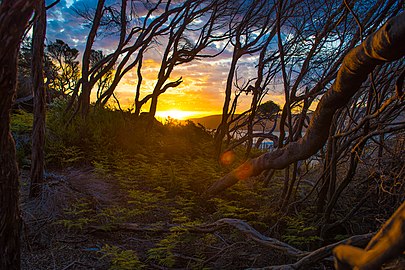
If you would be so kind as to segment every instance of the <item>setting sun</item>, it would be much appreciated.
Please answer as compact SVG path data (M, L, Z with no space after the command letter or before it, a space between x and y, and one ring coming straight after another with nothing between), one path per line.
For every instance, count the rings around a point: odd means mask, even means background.
M184 120L191 117L196 115L196 112L190 111L185 111L179 110L173 109L175 110L159 111L156 114L156 116L163 119L172 118L179 120Z
M179 120L186 120L192 118L196 118L214 114L218 114L218 112L206 111L186 111L175 109L170 109L172 110L158 111L156 113L156 117L162 119L160 120L164 120L170 117L171 118Z

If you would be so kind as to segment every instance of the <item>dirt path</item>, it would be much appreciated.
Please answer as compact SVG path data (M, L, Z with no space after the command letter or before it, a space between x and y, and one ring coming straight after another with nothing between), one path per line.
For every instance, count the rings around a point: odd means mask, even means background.
M114 179L103 177L96 174L92 168L68 168L63 174L65 181L69 184L71 188L78 192L90 197L94 200L105 206L110 205L119 204L125 198L125 194L120 189L118 183L114 182Z
M67 168L62 171L49 171L46 175L46 182L43 187L43 192L39 198L32 199L28 198L29 190L29 171L21 170L21 205L24 227L24 231L22 239L22 269L30 270L37 269L108 269L109 265L108 260L99 252L104 243L116 243L116 234L106 235L111 239L103 239L87 233L84 229L75 229L71 230L59 221L68 220L72 223L79 222L76 216L66 215L66 210L82 199L91 203L91 209L96 210L122 205L126 200L126 194L113 179L97 175L92 168L88 167L80 168Z

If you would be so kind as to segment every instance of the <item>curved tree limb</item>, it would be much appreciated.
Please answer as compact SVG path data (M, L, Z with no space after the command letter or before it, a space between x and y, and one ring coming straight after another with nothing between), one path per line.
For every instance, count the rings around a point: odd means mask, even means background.
M345 106L376 66L381 64L399 59L405 55L405 14L404 12L386 22L379 30L369 36L359 45L353 49L346 55L338 72L336 80L331 87L324 95L320 101L303 138L295 142L289 144L283 148L267 153L246 162L213 184L207 191L208 194L216 194L230 187L238 182L251 176L259 175L262 171L270 169L281 169L296 161L308 158L317 152L325 143L329 135L329 129L334 113L340 108Z
M405 201L382 227L377 234L373 237L364 250L348 245L340 245L333 250L335 257L335 267L339 270L351 269L368 270L379 270L384 263L400 255L405 249Z
M296 262L291 264L282 265L259 268L253 269L256 270L291 270L304 269L308 269L308 266L313 265L328 257L332 255L332 251L338 246L348 244L356 246L362 246L366 245L369 240L371 239L374 234L369 232L368 234L356 235L338 242L320 248L309 253Z

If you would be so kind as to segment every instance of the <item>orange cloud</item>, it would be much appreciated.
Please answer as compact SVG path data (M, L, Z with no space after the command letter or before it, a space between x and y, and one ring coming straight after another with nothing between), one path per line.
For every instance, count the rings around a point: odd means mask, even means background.
M168 81L174 81L181 77L183 81L177 88L170 88L160 96L158 106L158 111L161 115L170 113L180 115L191 115L191 111L199 115L204 114L220 114L222 110L226 80L229 68L229 60L219 58L215 60L198 61L176 67ZM124 76L116 90L116 95L119 99L122 107L127 108L133 106L137 81L138 81L136 67ZM155 86L160 66L159 55L144 60L142 68L142 74L143 78L141 90L141 98L151 93ZM284 104L284 96L279 93L278 85L273 88L263 100L272 100L280 105ZM241 112L248 109L250 106L252 95L242 95L239 99L237 112ZM141 111L149 111L149 104L146 103ZM252 76L249 71L246 76Z

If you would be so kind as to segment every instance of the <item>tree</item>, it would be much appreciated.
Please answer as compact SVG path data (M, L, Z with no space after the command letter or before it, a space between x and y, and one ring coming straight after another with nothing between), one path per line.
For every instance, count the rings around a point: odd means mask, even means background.
M19 99L19 98L32 97L32 81L31 74L32 52L32 41L30 37L26 37L22 42L20 48L18 62L18 77L17 90L17 94L16 98Z
M227 188L240 180L251 176L260 174L263 170L272 169L281 169L293 162L307 158L314 154L323 146L327 139L329 134L329 129L334 113L348 102L353 95L357 92L362 83L366 80L369 73L378 65L382 63L396 60L402 57L405 51L401 39L405 34L405 27L403 23L405 17L405 13L402 14L390 20L378 31L371 35L346 55L340 68L335 81L331 87L323 96L320 101L303 138L284 147L256 158L248 161L230 173L210 187L209 193L217 193Z
M281 71L285 102L280 119L280 128L279 149L287 144L301 139L304 128L305 119L309 116L309 108L325 90L336 77L337 70L347 52L355 46L362 38L363 33L372 29L381 22L384 18L395 14L398 4L393 1L387 3L380 1L370 1L367 5L353 2L349 3L338 1L310 1L299 2L297 10L285 24L278 27L278 35L277 45L280 52L279 57L282 66ZM293 169L291 173L289 167L285 168L284 190L279 203L282 208L288 205L292 193L297 181L298 163L292 163ZM293 30L288 32L288 38L285 37L285 30L281 31L282 27ZM284 7L279 7L278 14L284 14ZM325 160L329 163L328 153L332 153L326 150ZM326 192L321 192L319 202L321 202ZM322 184L326 190L329 186ZM352 14L356 19L349 18ZM331 128L335 127L333 123Z
M312 117L312 113L310 109L319 98L331 84L336 77L338 68L347 52L360 42L365 34L374 31L385 19L396 15L401 9L401 4L396 0L385 1L375 0L364 2L320 1L307 0L303 1L280 1L268 2L274 6L273 13L269 13L272 19L269 23L273 25L270 33L260 40L270 39L269 46L261 51L257 63L254 67L250 67L248 71L255 69L257 76L255 77L244 74L246 83L239 85L239 79L235 68L236 79L226 85L228 89L236 88L232 105L230 97L231 91L227 91L224 103L229 105L228 124L218 127L216 138L217 151L220 151L219 144L224 145L228 148L246 141L246 157L248 157L252 143L252 139L238 138L243 134L251 138L259 135L252 130L258 103L262 94L266 94L263 82L261 87L256 86L263 74L272 75L270 83L283 90L285 100L279 120L280 136L272 135L279 149L300 139L307 126L308 119ZM300 187L300 182L297 178L300 163L292 163L293 171L288 167L284 169L284 191L280 199L280 207L283 208L289 204L291 194ZM330 194L334 192L334 173L329 174L325 170L325 176L321 181L320 185L330 192L321 192L319 197L319 211L322 212L325 204L325 199L329 199ZM252 97L250 109L242 113L232 115L236 108L239 97L243 92ZM328 170L335 167L330 164L337 162L330 156L332 149L328 143L325 151L324 168ZM339 119L337 125L341 124L344 120L342 115L334 120ZM220 140L221 128L224 128L225 136ZM376 84L369 79L370 90ZM348 152L343 151L342 161ZM233 74L232 63L229 74ZM261 58L264 50L265 57ZM244 122L247 115L249 120ZM349 125L356 125L354 121ZM236 24L235 29L241 26ZM234 133L239 135L233 138ZM346 114L347 118L352 115ZM273 173L272 169L269 175Z
M19 190L18 167L16 161L15 143L10 132L10 111L15 94L16 89L18 50L25 30L34 8L38 1L13 0L3 0L0 4L0 42L2 45L0 48L0 133L0 269L20 269L20 231L21 221L19 205Z
M268 169L281 169L296 161L305 159L316 153L327 141L335 113L348 103L353 96L357 94L363 82L367 80L369 74L379 65L397 60L405 55L405 45L402 41L405 37L405 12L389 20L377 31L366 38L361 44L350 51L344 58L335 81L327 92L322 97L313 116L304 136L295 142L291 142L284 147L262 155L246 162L218 181L208 189L208 193L215 194L248 177L259 174ZM405 224L404 219L404 203L399 209L372 240L364 251L351 247L343 246L335 250L338 269L351 269L351 267L358 267L358 269L377 269L387 260L399 255L404 251ZM402 100L404 96L402 89L404 75L402 74L397 85L397 91L396 98ZM389 128L385 132L403 129L404 125L396 125ZM373 133L362 139L357 145L361 145L365 139L380 133Z
M79 100L79 105L82 109L82 114L85 114L90 103L89 97L92 89L103 76L114 68L112 78L107 89L101 93L95 104L104 106L114 94L115 89L126 74L133 69L137 68L137 84L135 98L135 115L139 115L141 109L147 102L151 101L150 111L153 116L156 110L158 97L170 88L178 86L182 82L181 78L169 82L170 76L177 65L187 63L195 59L206 57L213 57L219 53L203 53L205 49L214 42L225 39L229 33L223 33L221 24L226 13L228 2L214 0L206 1L141 1L133 3L129 6L126 0L122 0L119 7L103 5L100 0L94 14L84 11L76 11L80 16L90 22L91 27L85 53L90 51L95 41L95 35L101 28L112 34L119 34L119 39L116 49L97 63L87 64L90 58L83 56L82 64L82 77L74 91L71 101L68 107L72 106L81 89ZM162 49L161 67L152 94L142 95L141 91L143 82L142 73L142 67L145 53L152 49ZM143 5L142 9L146 8L147 14L137 15L137 5Z
M97 94L97 99L99 99L104 92L108 90L111 85L113 79L114 71L115 70L111 69L105 73L99 80L96 84ZM94 50L91 51L90 62L90 68L92 68L99 63L103 61L106 57L106 55L104 55L103 51L99 50L96 51Z
M97 6L92 23L91 29L88 36L85 49L83 56L82 63L82 73L81 80L82 89L80 103L82 111L82 117L86 116L89 110L90 103L91 85L88 80L90 65L90 60L92 49L93 44L96 37L97 31L100 25L103 14L105 0L98 0Z
M215 1L187 1L183 8L176 16L171 24L171 28L168 35L168 42L164 51L158 76L152 95L150 96L151 102L149 113L150 117L154 117L157 109L158 97L162 94L166 92L169 87L177 87L182 81L182 77L172 82L166 83L170 76L176 66L190 62L196 59L213 57L219 53L209 54L202 54L201 52L210 45L227 37L227 32L218 36L216 32L221 28L218 23L225 14L223 13L227 6L227 2ZM194 22L202 18L206 21L200 25ZM147 96L140 102L145 104L149 96ZM193 35L198 36L197 40L190 39Z
M30 176L31 178L30 197L37 197L41 192L41 185L44 179L44 172L45 156L44 152L45 142L45 133L46 97L44 81L44 43L46 31L46 13L45 0L39 0L36 9L36 20L34 24L33 33L32 58L32 76L34 99L34 117L32 137L31 172Z
M79 61L76 60L80 52L76 49L71 47L66 43L62 40L57 39L57 40L48 44L47 49L45 68L46 68L47 85L49 89L54 91L63 97L66 97L73 92L73 91L78 84L79 74Z
M339 203L341 196L349 185L354 181L358 166L362 166L362 170L368 170L376 172L368 175L369 180L381 178L389 172L401 178L401 170L394 165L401 162L401 157L396 158L388 142L396 137L400 138L401 126L396 119L400 119L400 115L404 110L404 102L401 101L398 83L403 80L404 72L404 61L397 61L392 63L376 68L350 102L335 115L333 127L330 132L327 143L325 155L327 159L324 163L322 184L320 188L322 195L318 196L317 206L319 215L323 215L325 223L322 233L324 234L333 228L332 224L336 224L333 220L336 216L333 211ZM378 198L378 193L373 193L373 189L379 190L378 186L383 184L378 180L375 185L370 185L371 190L366 193ZM384 162L383 157L384 152L390 152L391 164ZM391 200L390 206L397 207L402 201ZM379 133L376 140L372 134ZM380 202L381 208L388 207ZM377 153L373 159L373 150ZM340 178L338 172L344 172ZM384 192L384 188L380 189Z
M222 151L223 141L229 130L231 123L236 121L248 112L242 114L234 119L233 116L236 110L238 99L241 93L253 93L252 103L250 111L250 121L254 118L256 109L260 100L265 93L265 89L270 80L269 78L264 78L265 74L264 69L268 57L266 53L268 45L275 34L275 26L273 16L275 5L272 1L255 1L250 4L243 0L236 8L233 19L229 22L229 26L231 33L230 41L233 50L231 62L226 83L224 104L223 105L221 122L216 131L215 138L215 144L217 151L216 155L219 157ZM248 80L242 87L238 87L237 65L243 56L251 55L260 52L257 78ZM234 99L232 103L233 86L235 83L239 91L235 95ZM248 133L252 136L252 126L249 124ZM250 85L251 81L255 81L255 86ZM234 81L236 76L236 82Z

